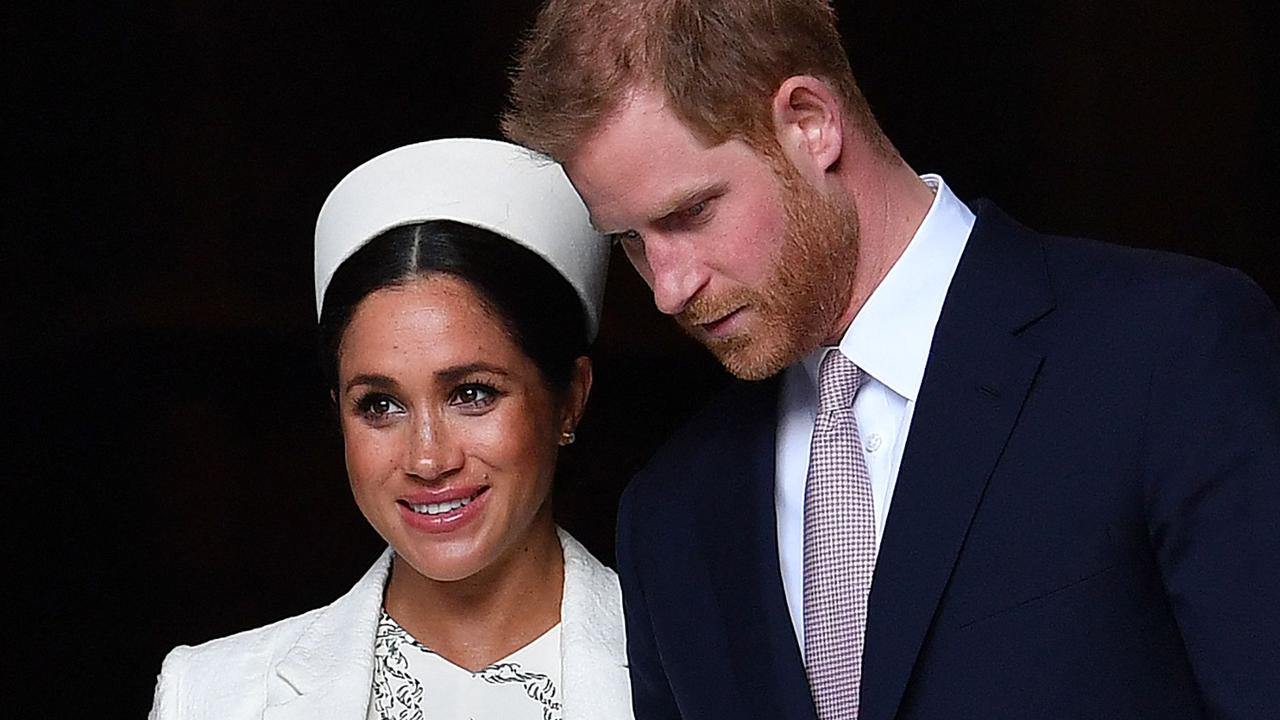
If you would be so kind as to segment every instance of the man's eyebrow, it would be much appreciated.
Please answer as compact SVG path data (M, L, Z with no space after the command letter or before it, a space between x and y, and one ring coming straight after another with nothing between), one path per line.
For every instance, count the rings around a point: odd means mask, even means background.
M697 203L724 192L727 186L727 182L721 181L708 185L693 187L677 195L654 212L652 216L653 220L659 221L668 217L677 212Z
M725 180L707 185L700 185L692 187L678 193L663 203L657 206L657 209L648 214L649 222L660 222L675 213L698 202L723 193L727 188L728 184ZM606 237L630 231L635 228L617 229L607 229L593 218L589 218L592 227L598 232Z

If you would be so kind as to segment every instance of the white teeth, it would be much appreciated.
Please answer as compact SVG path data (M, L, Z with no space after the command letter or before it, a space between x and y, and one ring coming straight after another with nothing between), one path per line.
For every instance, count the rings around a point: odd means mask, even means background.
M440 503L418 504L409 504L410 508L417 513L431 515L437 515L456 510L470 503L473 498L463 498L455 500Z

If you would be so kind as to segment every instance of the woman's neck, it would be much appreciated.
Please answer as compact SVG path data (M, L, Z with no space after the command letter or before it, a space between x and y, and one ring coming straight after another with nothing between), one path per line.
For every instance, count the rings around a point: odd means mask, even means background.
M549 518L544 522L537 522L522 544L510 549L502 559L473 576L458 581L442 582L424 577L397 555L394 559L384 602L388 614L417 640L452 663L473 671L489 666L533 641L559 622L564 579L564 558L554 525Z

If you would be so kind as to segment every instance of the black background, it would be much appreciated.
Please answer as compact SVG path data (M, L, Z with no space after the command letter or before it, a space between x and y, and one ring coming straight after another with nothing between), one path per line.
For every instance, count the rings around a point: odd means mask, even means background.
M148 6L126 4L5 10L6 178L3 327L11 499L6 526L13 581L8 665L52 685L26 687L46 715L142 716L164 651L277 619L329 602L356 579L382 545L349 500L339 443L314 361L311 231L323 197L350 168L391 147L439 136L495 137L514 43L537 9L534 1L433 2L356 8L196 1ZM1194 254L1246 270L1277 300L1280 284L1270 173L1280 156L1269 108L1276 100L1275 12L1232 0L1152 3L1051 0L952 4L848 1L837 4L854 70L890 137L918 172L940 172L964 200L986 195L1032 227ZM631 470L725 379L718 369L653 310L643 284L615 257L597 360L597 387L579 438L562 461L561 521L608 561L615 500Z

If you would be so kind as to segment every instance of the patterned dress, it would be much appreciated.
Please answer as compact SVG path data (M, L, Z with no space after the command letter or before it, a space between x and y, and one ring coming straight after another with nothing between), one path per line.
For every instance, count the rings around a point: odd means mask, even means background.
M367 716L368 720L561 720L561 706L559 692L561 669L559 624L511 655L476 672L472 672L453 664L417 641L383 610L377 630L374 652L373 686Z

